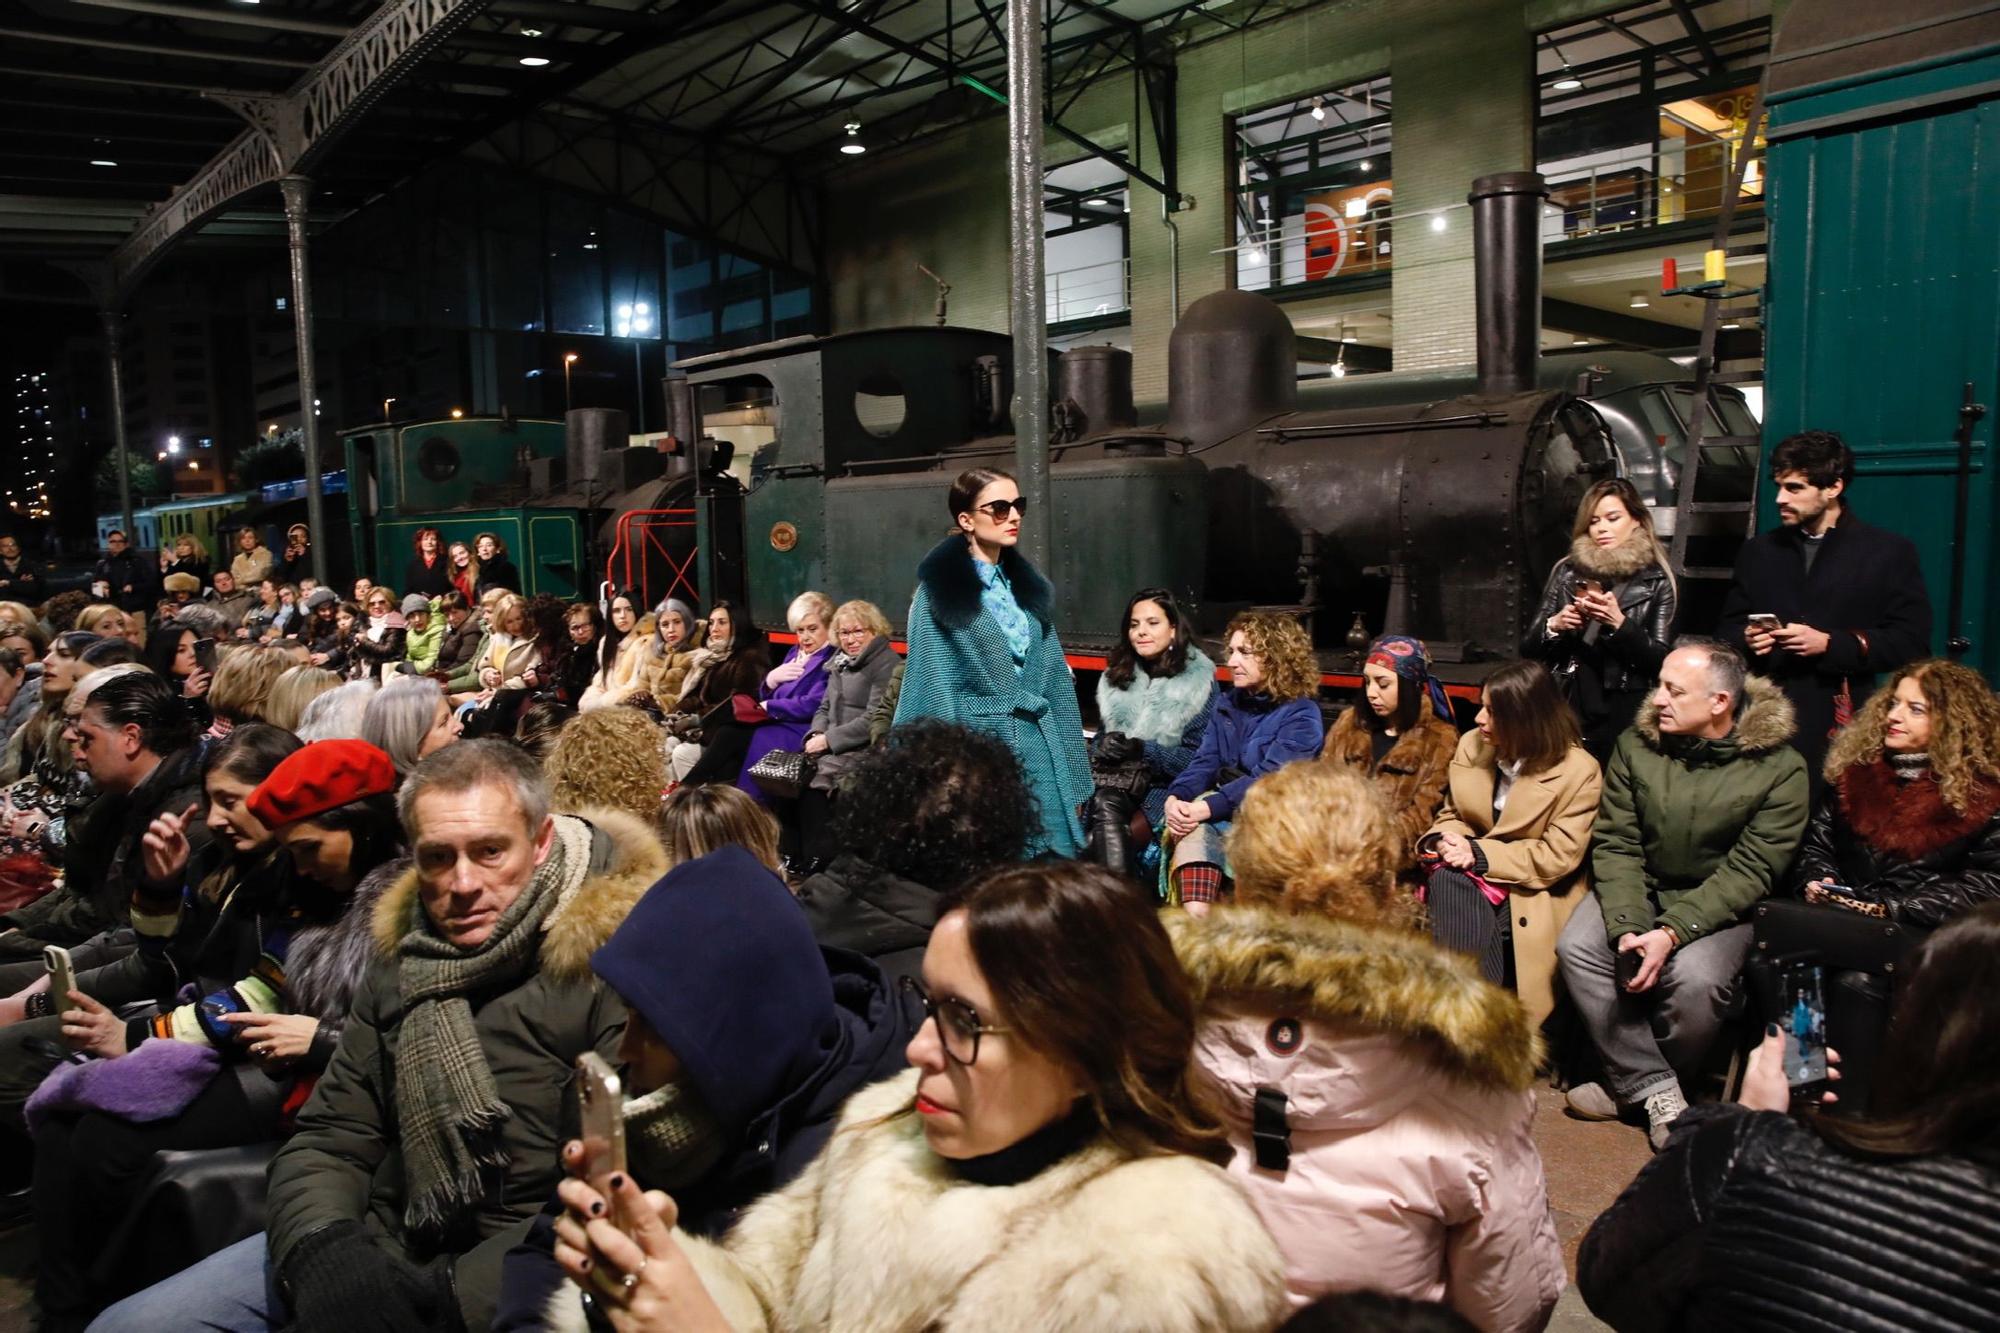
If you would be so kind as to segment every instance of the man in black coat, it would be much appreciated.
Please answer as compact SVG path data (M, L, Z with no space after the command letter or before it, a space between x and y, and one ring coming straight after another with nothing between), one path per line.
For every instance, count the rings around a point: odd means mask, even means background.
M23 554L18 538L12 534L0 535L0 600L16 601L32 608L39 607L45 596L43 580L40 574Z
M1845 501L1854 473L1854 454L1836 433L1812 431L1785 438L1772 452L1771 465L1781 523L1777 529L1757 535L1741 549L1722 615L1719 636L1743 648L1753 670L1776 681L1796 706L1798 725L1794 745L1806 758L1816 798L1822 784L1821 768L1843 687L1857 709L1875 687L1877 676L1930 653L1932 612L1914 545L1901 535L1862 522Z
M114 529L106 536L106 556L95 565L93 578L108 585L110 599L122 612L151 612L156 594L157 568L130 548L126 534L122 530Z

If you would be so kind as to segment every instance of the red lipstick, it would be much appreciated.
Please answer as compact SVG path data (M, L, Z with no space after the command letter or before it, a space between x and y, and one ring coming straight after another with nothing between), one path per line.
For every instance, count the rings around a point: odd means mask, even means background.
M933 1116L946 1113L946 1108L926 1097L920 1094L915 1100L915 1109L920 1115Z

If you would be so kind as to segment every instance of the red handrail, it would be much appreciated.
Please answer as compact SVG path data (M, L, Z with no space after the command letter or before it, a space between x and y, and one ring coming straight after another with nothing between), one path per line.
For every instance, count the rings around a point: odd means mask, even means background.
M688 601L695 606L701 604L700 592L690 574L699 556L699 542L692 544L685 559L677 559L654 530L698 527L697 510L689 508L627 510L619 515L613 547L606 560L605 581L615 587L632 588L636 556L640 598L648 608L684 589ZM650 545L673 572L667 588L656 598L646 580L646 548ZM622 581L616 577L622 559L624 577Z

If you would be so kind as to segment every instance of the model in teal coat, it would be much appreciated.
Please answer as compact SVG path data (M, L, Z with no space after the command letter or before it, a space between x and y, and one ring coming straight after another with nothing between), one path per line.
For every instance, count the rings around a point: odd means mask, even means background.
M1038 803L1040 833L1028 853L1075 856L1084 842L1080 812L1093 790L1074 684L1051 618L1053 586L1014 549L1023 512L1010 504L994 515L995 504L1018 501L1018 490L1008 474L981 469L962 476L951 490L960 531L935 547L918 566L918 586L909 614L908 663L894 722L898 725L919 718L939 718L994 735L1015 753Z

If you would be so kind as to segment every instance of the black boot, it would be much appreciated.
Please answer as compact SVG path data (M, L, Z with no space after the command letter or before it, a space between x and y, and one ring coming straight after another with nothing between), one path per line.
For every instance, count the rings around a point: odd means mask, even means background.
M1091 830L1088 857L1121 875L1131 874L1128 852L1128 825L1136 804L1135 797L1124 791L1107 787L1098 787L1094 791L1090 804Z

